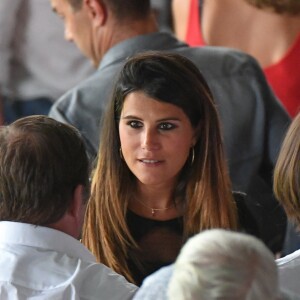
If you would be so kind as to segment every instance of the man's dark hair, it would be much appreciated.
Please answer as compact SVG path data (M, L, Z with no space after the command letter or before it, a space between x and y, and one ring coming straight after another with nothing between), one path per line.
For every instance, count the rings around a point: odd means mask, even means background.
M122 20L128 19L135 18L141 19L145 17L150 13L151 9L150 0L98 0L99 2L103 2L113 13L116 18L121 21ZM75 11L78 10L82 7L83 0L67 0L71 5Z
M8 126L0 127L0 221L11 221L27 223L38 225L47 225L58 221L65 213L72 199L75 188L81 183L88 192L88 177L89 173L88 160L80 133L73 127L59 122L45 116L30 116L18 120Z

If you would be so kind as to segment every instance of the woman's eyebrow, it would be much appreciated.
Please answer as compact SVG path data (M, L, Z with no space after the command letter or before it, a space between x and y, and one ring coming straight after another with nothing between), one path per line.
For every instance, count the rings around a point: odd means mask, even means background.
M121 117L121 119L132 119L143 120L141 118L133 115L129 115Z
M173 116L169 117L168 117L156 120L156 122L172 121L181 121L180 118L176 117L171 117ZM132 115L128 115L120 118L123 119L130 119L143 120L142 118Z

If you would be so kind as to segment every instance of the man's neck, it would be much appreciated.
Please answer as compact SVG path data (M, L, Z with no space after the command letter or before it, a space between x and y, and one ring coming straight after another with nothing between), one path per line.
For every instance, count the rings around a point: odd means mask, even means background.
M109 21L111 22L105 31L99 32L99 36L97 38L98 42L97 49L99 60L99 64L107 51L116 45L124 41L139 35L143 35L153 33L159 31L155 20L153 16L149 16L148 19L139 20L131 21Z

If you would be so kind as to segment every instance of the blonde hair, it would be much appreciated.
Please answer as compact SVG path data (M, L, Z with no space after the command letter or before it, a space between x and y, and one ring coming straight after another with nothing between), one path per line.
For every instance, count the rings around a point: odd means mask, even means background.
M215 299L234 300L257 300L261 299L276 300L279 294L277 270L273 255L260 240L249 235L218 229L214 229L205 231L189 239L182 249L174 265L173 273L168 286L168 299L177 300Z
M288 217L293 221L300 225L300 114L298 114L291 124L288 130L282 145L276 165L274 171L274 192L276 197L284 208Z
M125 276L128 280L134 282L133 276L128 266L129 250L138 247L130 233L126 221L126 216L129 199L134 196L136 179L120 156L120 142L118 128L118 123L125 97L133 91L141 91L158 101L167 102L179 107L185 112L194 128L199 128L199 138L194 147L195 157L193 163L189 158L181 171L178 182L174 191L174 199L179 198L185 201L184 228L184 237L190 236L204 229L217 227L235 229L237 224L236 206L231 191L231 185L224 156L218 115L209 89L204 79L197 68L188 60L177 54L157 53L152 52L138 55L127 61L114 88L114 93L104 119L97 165L93 179L92 194L88 205L83 234L84 244L94 253L98 260Z

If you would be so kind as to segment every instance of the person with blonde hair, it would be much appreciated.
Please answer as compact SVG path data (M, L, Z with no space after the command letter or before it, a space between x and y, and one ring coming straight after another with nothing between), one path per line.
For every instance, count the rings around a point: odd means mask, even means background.
M141 287L133 298L135 300L208 300L216 300L220 299L225 300L251 300L300 299L296 295L288 291L279 289L277 268L273 255L260 240L250 235L229 231L222 229L213 229L204 231L190 238L181 250L176 262L172 265L161 269L145 279Z
M167 292L169 299L180 300L213 299L250 300L273 300L277 299L279 293L278 288L278 279L276 266L273 255L262 242L251 236L217 229L215 230L208 230L190 238L181 251L175 263L173 274L171 278Z
M112 98L103 122L102 136L97 163L92 182L92 194L88 205L83 234L83 242L96 256L98 260L123 275L130 281L140 284L145 277L163 266L174 262L181 247L186 238L204 229L219 228L236 229L240 226L251 231L255 227L244 208L245 204L240 194L233 196L227 166L224 157L219 119L211 93L202 75L192 62L177 54L151 52L138 55L128 60L123 67L115 85Z
M274 172L274 191L277 198L284 208L289 220L297 226L297 231L299 231L300 219L300 114L295 118L289 128L283 143ZM280 283L284 288L289 289L300 294L300 289L298 279L300 272L300 250L298 250L282 258L277 261L279 272Z

